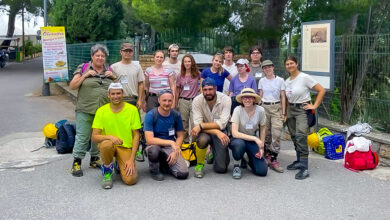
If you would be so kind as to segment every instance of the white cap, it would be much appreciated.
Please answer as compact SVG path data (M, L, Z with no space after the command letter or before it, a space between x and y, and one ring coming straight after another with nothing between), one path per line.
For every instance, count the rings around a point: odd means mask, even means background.
M108 92L110 89L122 89L123 91L123 87L121 83L111 83L108 88Z
M250 62L246 59L239 59L236 63L236 65L238 64L245 65L246 65Z

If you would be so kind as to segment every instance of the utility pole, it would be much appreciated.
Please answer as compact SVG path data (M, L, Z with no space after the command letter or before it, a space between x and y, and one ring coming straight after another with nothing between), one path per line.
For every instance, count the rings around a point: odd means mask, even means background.
M25 50L26 52L25 47L25 36L24 32L25 34L24 29L24 6L23 4L22 13L22 39L23 51L23 55L21 60L23 60L25 56Z
M50 87L49 83L45 83L44 80L44 76L43 78L42 95L45 96L50 96ZM44 2L44 25L46 28L47 24L47 0L43 0Z

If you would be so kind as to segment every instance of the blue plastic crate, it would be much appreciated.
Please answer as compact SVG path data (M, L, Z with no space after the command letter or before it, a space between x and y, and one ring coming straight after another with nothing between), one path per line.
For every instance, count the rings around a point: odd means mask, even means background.
M327 158L333 160L343 159L344 158L345 142L344 135L342 134L337 134L335 135L331 135L323 138L323 141L325 149L325 158Z

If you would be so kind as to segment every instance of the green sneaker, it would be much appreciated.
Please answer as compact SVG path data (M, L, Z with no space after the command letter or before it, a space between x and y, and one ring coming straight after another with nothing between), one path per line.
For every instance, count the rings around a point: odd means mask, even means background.
M136 155L135 160L139 162L144 162L145 161L144 156L141 150L138 150L136 153Z
M207 153L206 158L207 165L208 164L213 164L214 159L212 151L211 150Z
M204 176L204 164L197 164L195 167L194 177L195 176L197 178L203 178Z
M112 178L112 172L108 172L104 174L103 177L102 185L103 189L111 189L113 185Z
M81 162L74 161L71 169L71 174L76 177L79 177L83 176L83 171L81 169Z

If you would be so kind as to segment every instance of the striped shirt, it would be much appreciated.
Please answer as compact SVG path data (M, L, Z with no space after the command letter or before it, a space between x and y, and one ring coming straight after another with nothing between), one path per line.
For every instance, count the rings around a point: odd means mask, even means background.
M174 72L169 69L165 68L164 67L162 72L157 72L155 68L150 67L146 69L145 74L148 77L149 81L149 92L152 93L159 94L159 92L165 90L169 90L171 89L169 79L169 77L174 75Z

